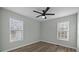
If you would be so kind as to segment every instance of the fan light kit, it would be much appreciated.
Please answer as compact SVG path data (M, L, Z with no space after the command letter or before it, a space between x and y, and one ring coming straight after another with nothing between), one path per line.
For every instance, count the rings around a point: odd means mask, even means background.
M35 17L37 18L39 17L42 16L43 19L47 19L46 15L56 15L53 13L47 13L47 12L50 8L51 7L47 7L44 11L43 9L42 12L37 11L33 10L33 12L35 12L39 14L41 14L37 16Z
M45 19L45 16L42 16L43 19Z

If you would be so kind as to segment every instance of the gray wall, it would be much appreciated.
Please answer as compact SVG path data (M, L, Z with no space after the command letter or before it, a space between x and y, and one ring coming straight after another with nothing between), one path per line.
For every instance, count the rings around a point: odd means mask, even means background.
M2 34L1 30L2 32L1 27L1 7L0 9L0 52L1 50L1 43L2 35L1 34Z
M78 11L77 18L77 50L79 53L79 13Z
M2 46L2 50L6 50L14 48L19 47L23 45L25 45L39 41L40 35L40 23L28 17L23 16L13 12L3 9L0 10L2 12L2 16L1 14L2 19L0 19L1 24L2 23L1 28L0 26L0 30L2 30L2 39L0 39L1 40L3 40L1 42ZM23 20L24 22L24 39L22 41L10 42L9 39L10 41L9 30L9 21L10 17L12 17L19 20ZM1 36L1 35L0 34L0 36ZM1 21L2 21L2 22L1 22Z
M77 14L75 14L73 15L67 16L55 19L46 21L45 22L41 22L41 31L42 29L41 33L41 37L42 41L43 41L47 42L61 45L73 48L76 48L77 44L77 37L76 39L77 33L76 34L77 28L76 30L77 26L76 28L77 22L76 23L77 19ZM69 33L69 41L58 40L57 37L57 22L63 22L64 21L69 21L70 23L69 27L70 26L69 30L70 28Z

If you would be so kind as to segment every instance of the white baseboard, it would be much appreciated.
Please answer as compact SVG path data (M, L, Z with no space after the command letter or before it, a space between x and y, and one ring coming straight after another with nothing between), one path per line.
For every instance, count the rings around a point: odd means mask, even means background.
M23 45L19 46L9 49L1 51L2 52L6 52L16 49L20 48L24 46L25 46L35 43L39 42L40 41L36 41Z
M47 41L41 40L44 42L45 42L58 45L70 48L76 49L77 51L77 48L69 46L56 43L55 43L51 41Z

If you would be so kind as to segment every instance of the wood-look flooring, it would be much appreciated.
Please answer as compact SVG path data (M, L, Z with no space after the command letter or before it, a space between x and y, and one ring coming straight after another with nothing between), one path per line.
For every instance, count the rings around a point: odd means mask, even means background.
M76 50L71 48L64 47L59 45L52 44L44 42L39 42L26 46L19 48L8 52L76 52Z

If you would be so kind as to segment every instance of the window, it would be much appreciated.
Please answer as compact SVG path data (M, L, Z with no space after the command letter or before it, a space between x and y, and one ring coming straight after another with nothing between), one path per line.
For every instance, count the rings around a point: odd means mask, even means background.
M67 22L59 22L57 25L57 37L59 40L63 40L68 41L69 39L69 21L65 21Z
M17 20L12 18L11 17L9 22L11 23L9 23L10 27L10 42L18 41L19 40L23 40L23 21L21 20Z

